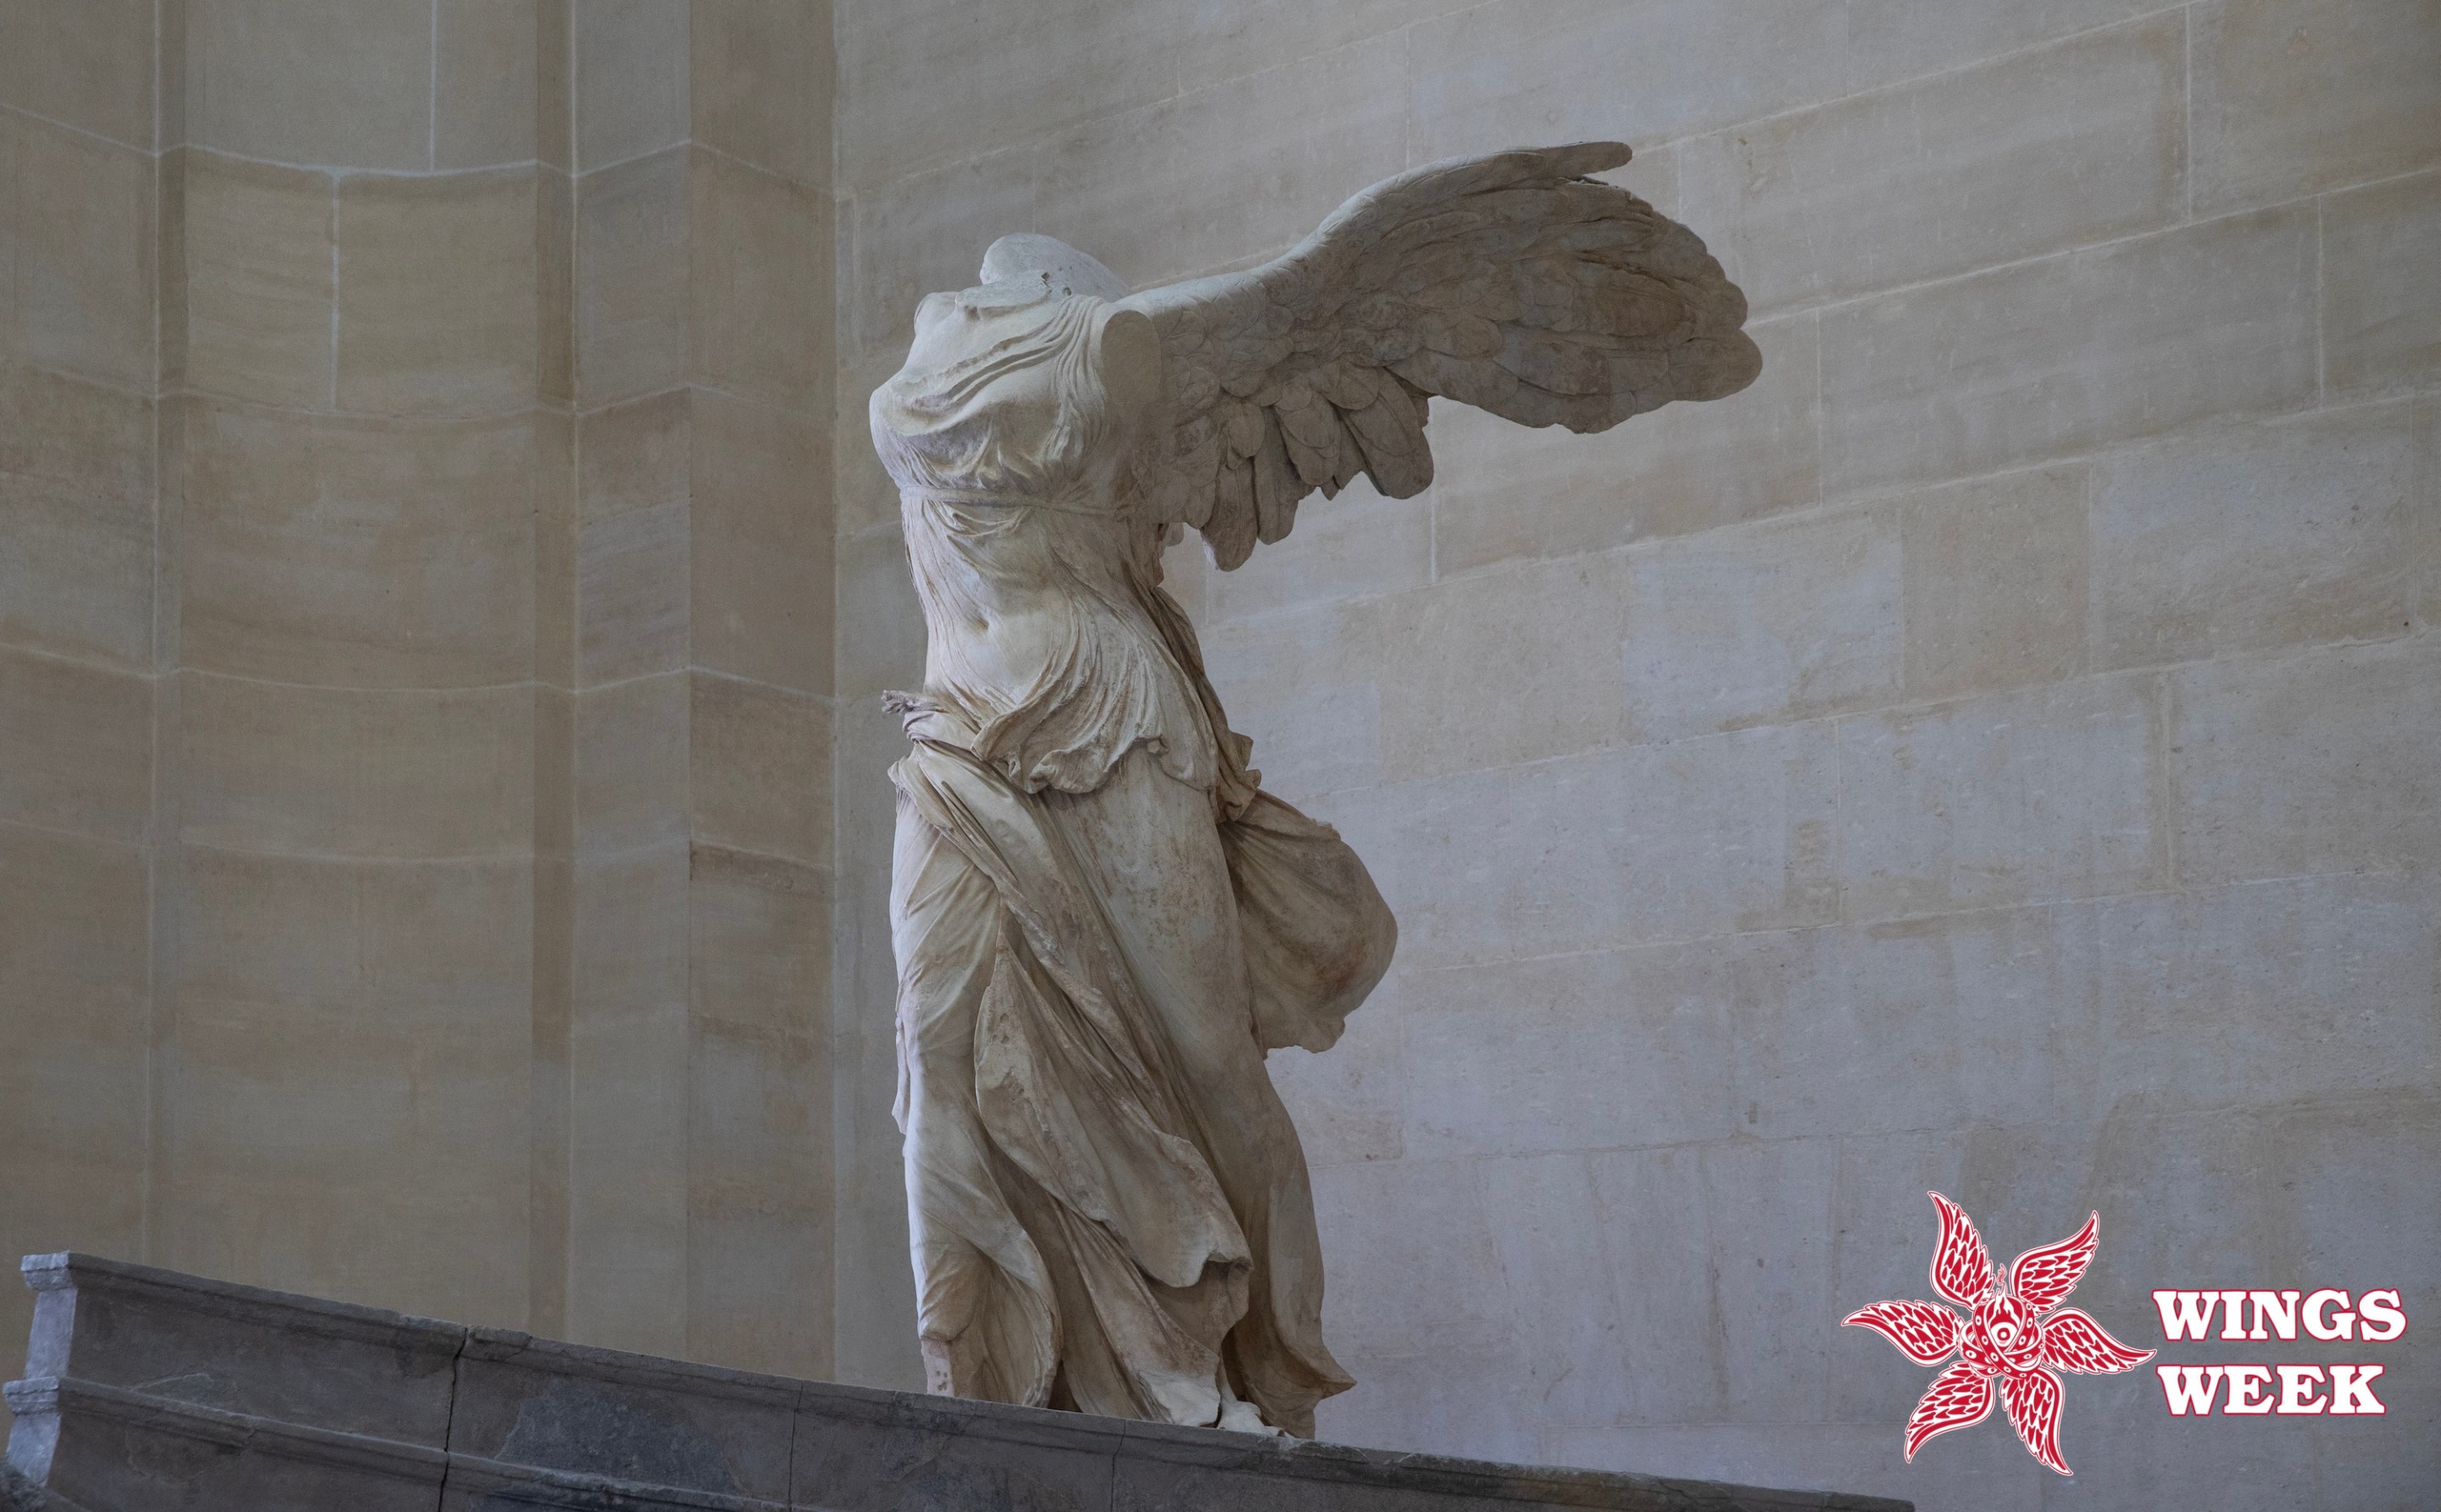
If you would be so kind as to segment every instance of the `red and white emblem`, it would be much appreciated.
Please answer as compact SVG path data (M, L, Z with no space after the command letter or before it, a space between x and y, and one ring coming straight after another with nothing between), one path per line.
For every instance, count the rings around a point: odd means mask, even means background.
M1886 1301L1864 1307L1842 1322L1875 1329L1917 1364L1933 1365L1959 1355L1926 1390L1905 1430L1904 1449L1908 1462L1924 1443L1940 1433L1972 1425L1987 1416L1997 1394L2021 1440L2039 1462L2062 1475L2072 1475L2057 1447L2063 1390L2055 1369L2091 1375L2125 1373L2153 1357L2113 1340L2094 1320L2075 1308L2056 1308L2076 1285L2098 1245L2098 1213L2070 1238L2027 1251L2006 1271L1996 1273L1983 1242L1962 1208L1936 1191L1928 1194L1941 1215L1941 1233L1929 1274L1939 1295L1967 1310L1966 1318L1929 1301Z

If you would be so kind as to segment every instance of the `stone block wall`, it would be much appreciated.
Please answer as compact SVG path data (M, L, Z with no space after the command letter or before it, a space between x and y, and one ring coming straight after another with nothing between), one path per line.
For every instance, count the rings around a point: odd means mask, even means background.
M144 1243L149 1136L151 844L155 675L154 595L156 379L154 307L158 265L153 6L142 2L0 11L0 1139L12 1153L0 1191L0 1236L72 1232L78 1243L132 1254ZM0 1337L24 1337L31 1300L19 1290L0 1301Z
M1871 1489L1937 1506L2118 1505L2200 1493L2223 1506L2400 1505L2433 1483L2441 1371L2413 1349L2382 1352L2391 1418L2167 1421L2150 1375L2070 1381L2064 1436L2073 1482L2039 1470L1997 1420L1899 1462L1899 1426L1929 1375L1837 1318L1872 1300L1925 1294L1935 1187L1966 1203L2002 1261L2103 1213L2101 1255L2075 1300L2140 1346L2159 1342L2151 1287L2392 1287L2439 1296L2441 676L2441 15L2423 0L1663 3L1415 0L1326 6L841 1L838 14L840 691L837 961L840 1374L877 1384L917 1382L890 1094L887 765L901 742L874 694L918 679L922 640L887 484L863 443L863 396L896 366L919 294L964 285L993 235L1026 228L1071 239L1140 284L1250 264L1287 247L1358 187L1456 152L1602 136L1636 146L1620 180L1696 227L1751 296L1766 370L1747 393L1575 439L1436 405L1437 484L1420 499L1311 501L1294 535L1232 575L1205 572L1191 540L1171 561L1227 704L1273 787L1347 832L1401 918L1400 964L1333 1053L1272 1057L1316 1168L1333 1344L1362 1384L1322 1409L1324 1435L1377 1446Z
M1324 1409L1326 1434L1377 1446L1866 1489L1999 1508L2215 1491L2232 1505L2386 1504L2429 1484L2441 1377L2412 1350L2386 1356L2391 1420L2165 1423L2145 1378L2071 1382L2061 1482L1989 1424L1897 1466L1897 1424L1925 1377L1837 1316L1923 1287L1931 1186L1964 1200L2003 1259L2103 1210L2103 1251L2076 1300L2143 1344L2152 1286L2393 1286L2433 1296L2441 1041L2441 22L2427 0L8 0L0 5L0 1251L88 1249L257 1283L746 1367L907 1386L917 1374L891 1085L887 765L903 744L877 692L918 680L923 633L862 413L925 290L960 287L997 233L1061 234L1144 283L1260 261L1378 177L1449 153L1603 135L1638 148L1621 180L1698 227L1751 295L1767 369L1747 393L1575 439L1439 408L1436 487L1401 504L1352 490L1234 575L1172 558L1224 694L1275 788L1349 833L1402 918L1401 964L1334 1053L1273 1060L1316 1163L1335 1344L1364 1384ZM0 1290L0 1339L23 1336L23 1295Z
M0 1249L80 1247L260 1284L738 1365L820 1374L829 1365L828 1086L823 1055L829 844L829 13L819 5L555 0L19 0L0 9L0 241L9 271L0 543L0 1003L9 1044L0 1094L15 1175L0 1188ZM23 1336L25 1297L0 1294L0 1339Z
M829 16L824 7L739 0L598 5L567 5L573 179L573 513L564 541L570 767L566 807L571 890L566 925L567 1336L634 1350L807 1375L828 1374L830 1216L826 1034L832 534L826 480L830 371Z

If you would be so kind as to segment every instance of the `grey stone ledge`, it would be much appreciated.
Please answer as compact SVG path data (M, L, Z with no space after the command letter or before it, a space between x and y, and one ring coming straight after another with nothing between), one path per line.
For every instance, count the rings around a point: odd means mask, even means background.
M1656 1512L1903 1512L1906 1502L1400 1453L776 1377L430 1320L71 1253L28 1257L23 1269L38 1299L27 1378L5 1389L14 1417L8 1460L60 1508L132 1512L174 1501L191 1512L499 1512L527 1506L658 1512L1481 1512L1537 1507Z
M436 1485L451 1459L445 1451L384 1438L288 1423L68 1377L34 1377L0 1385L11 1413L21 1419L49 1414L63 1418L75 1414L110 1419L146 1432L168 1434L207 1444Z
M371 1307L188 1275L147 1266L73 1252L26 1255L19 1264L25 1284L41 1298L42 1294L101 1290L153 1300L190 1314L278 1328L283 1332L381 1343L389 1346L420 1344L453 1354L470 1331L469 1326ZM29 1356L28 1375L36 1373Z

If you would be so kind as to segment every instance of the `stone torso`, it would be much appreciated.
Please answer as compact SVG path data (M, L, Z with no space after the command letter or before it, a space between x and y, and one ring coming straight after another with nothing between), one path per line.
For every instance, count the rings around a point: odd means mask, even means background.
M1031 298L995 286L926 299L908 365L874 394L869 411L877 450L901 490L903 529L929 634L925 691L906 703L911 733L967 747L1028 790L1090 791L1135 746L1147 746L1173 776L1208 789L1218 775L1212 724L1145 604L1149 592L1122 508L1122 477L1145 385L1109 383L1105 346L1115 325L1113 305L1087 296Z

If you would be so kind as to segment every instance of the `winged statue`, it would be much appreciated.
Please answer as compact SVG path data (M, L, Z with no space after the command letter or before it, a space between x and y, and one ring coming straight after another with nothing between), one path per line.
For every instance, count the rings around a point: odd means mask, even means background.
M899 1090L921 1352L933 1392L1127 1417L1311 1436L1315 1403L1353 1385L1321 1338L1323 1269L1302 1146L1264 1068L1273 1048L1327 1049L1389 965L1397 927L1365 867L1334 831L1264 791L1207 678L1193 627L1161 584L1163 548L1192 528L1222 570L1291 533L1300 500L1367 477L1383 495L1409 498L1430 484L1429 402L1471 404L1523 424L1598 432L1667 403L1731 395L1760 371L1742 296L1691 231L1596 175L1629 160L1623 144L1590 143L1435 162L1364 190L1284 256L1253 269L1134 293L1093 257L1042 235L1005 236L987 249L977 287L923 299L907 364L871 397L873 441L900 491L906 547L929 631L924 686L888 696L913 746L899 764L892 899Z

